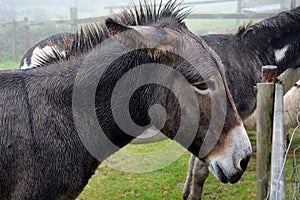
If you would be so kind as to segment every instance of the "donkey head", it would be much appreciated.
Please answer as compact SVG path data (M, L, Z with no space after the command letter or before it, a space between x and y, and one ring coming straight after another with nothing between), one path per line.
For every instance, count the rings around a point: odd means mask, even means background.
M128 108L130 115L124 115L125 111L113 116L120 122L129 116L139 127L132 125L129 121L123 122L126 131L135 137L150 125L155 126L163 132L168 137L176 140L195 155L209 163L211 172L222 182L234 182L238 181L246 167L251 153L251 146L245 130L228 91L221 62L215 53L204 44L202 40L197 39L193 34L187 31L177 31L171 28L149 27L132 27L119 24L111 20L107 20L106 24L109 30L120 43L133 50L119 61L123 61L115 65L119 67L125 65L124 61L131 57L136 57L134 66L127 65L129 72L128 78L124 78L121 82L124 87L120 87L119 92L114 95L118 100L113 104L120 106L123 100L119 100L125 90L132 90Z
M178 13L177 5L169 1L166 6L161 8L157 11L151 6L142 9L138 12L128 12L113 19L105 19L103 30L107 33L107 38L86 55L83 64L91 76L101 77L97 86L95 99L97 118L102 130L111 143L118 147L124 146L150 126L154 126L168 137L177 141L196 156L209 164L209 169L220 181L233 183L239 180L247 165L251 152L251 146L245 130L236 109L228 89L222 65L218 56L200 39L188 30L182 21L184 15ZM108 151L115 152L117 148L111 149L102 143L105 148L99 152ZM89 84L94 80L88 79Z

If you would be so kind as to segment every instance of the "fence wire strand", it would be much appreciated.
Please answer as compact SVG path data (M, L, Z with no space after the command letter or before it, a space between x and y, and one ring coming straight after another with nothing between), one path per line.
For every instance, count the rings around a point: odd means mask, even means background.
M300 148L300 140L299 133L300 123L299 119L300 115L300 104L298 107L290 108L286 109L285 112L287 113L288 119L285 118L285 120L295 121L297 125L296 126L293 130L290 136L284 157L284 163L281 169L279 177L283 175L285 170L285 179L286 183L285 185L286 195L286 199L296 200L300 200L299 179L299 174L297 166L297 158L299 159L299 152L297 157L297 153ZM288 171L289 165L293 166L292 167L291 172ZM277 181L277 189L279 185L279 181ZM297 113L296 117L295 113ZM291 152L292 149L292 154Z
M280 168L280 172L277 179L276 188L276 194L275 199L278 200L279 193L280 177L285 175L285 183L286 199L291 200L300 200L300 189L299 170L297 164L298 164L297 159L300 159L299 153L300 149L300 109L300 102L297 102L298 106L293 106L289 105L289 107L284 109L284 121L285 119L284 127L287 141L285 142L286 150L284 155L284 159L283 164ZM270 199L270 186L267 195L266 200ZM300 90L297 86L297 91L295 95L300 95ZM290 129L293 128L290 135Z
M294 137L296 132L300 126L299 122L298 124L295 129L294 129L290 138L290 141L287 148L286 152L284 156L284 162L282 167L281 168L276 188L280 187L279 186L279 180L283 173L284 173L284 169L286 164L289 152L291 148L291 146L293 142ZM297 182L299 179L298 180L297 170L296 159L295 150L299 148L300 148L300 146L296 147L293 152L294 154L292 164L293 168L291 181L292 180L294 176L295 177ZM296 187L297 188L294 187L294 191L298 191L300 189ZM300 199L297 197L298 198L294 198L295 194L295 192L294 192L292 200L293 199ZM299 191L298 194L297 196L299 196ZM295 173L296 174L296 178L295 175Z

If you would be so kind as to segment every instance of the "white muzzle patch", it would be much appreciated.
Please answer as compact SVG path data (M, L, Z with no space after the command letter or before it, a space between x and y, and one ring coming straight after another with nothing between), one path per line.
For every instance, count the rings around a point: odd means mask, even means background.
M224 151L217 153L208 156L207 160L209 164L209 171L220 181L224 183L228 182L233 183L237 182L241 177L246 168L252 152L251 144L243 124L235 128L229 133L224 146Z

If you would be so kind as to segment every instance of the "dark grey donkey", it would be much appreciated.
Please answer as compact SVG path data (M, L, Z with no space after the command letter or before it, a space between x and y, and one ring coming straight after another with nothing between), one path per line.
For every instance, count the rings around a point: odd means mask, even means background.
M256 91L254 87L261 79L261 67L264 65L274 65L278 66L278 73L280 74L288 68L295 68L300 66L300 6L292 10L282 12L274 16L261 21L252 25L250 24L245 27L240 27L236 34L225 34L205 35L200 37L219 55L225 68L226 78L237 109L243 121L252 114L256 106ZM192 155L190 161L187 178L183 192L183 199L193 200L197 200L201 199L203 185L208 175L210 167Z
M235 34L215 34L202 36L203 40L218 53L221 58L225 68L226 76L232 96L239 112L243 120L252 114L256 106L256 92L254 87L261 79L261 66L271 64L279 66L279 73L283 72L286 68L293 68L299 65L298 47L299 43L298 37L299 27L298 23L300 10L299 7L293 10L284 12L255 24L244 27L240 27L239 31ZM183 190L183 199L201 199L202 190L204 182L208 175L208 171L207 164L199 160L192 156L190 160L190 164L185 186ZM139 143L145 143L159 140L165 138L157 135L155 137L135 140ZM70 39L74 38L74 35L69 34Z
M181 10L175 1L168 1L165 6L160 5L158 10L155 5L146 4L107 19L102 22L90 24L80 27L70 45L71 49L66 57L55 50L40 57L39 63L52 63L47 66L24 70L4 70L0 74L0 200L9 200L75 199L80 193L101 162L127 144L151 125L156 127L168 137L175 140L212 168L217 178L223 182L238 182L246 168L251 154L251 145L228 89L223 68L219 58L204 42L188 30L183 21L187 14ZM164 107L164 112L157 111L157 103Z
M68 57L69 51L72 48L68 45L72 44L72 40L74 39L75 35L76 34L70 33L58 33L60 34L56 34L52 35L37 43L32 47L28 50L26 52L22 59L21 58L20 67L22 69L26 69L40 67L44 64L41 58L46 57L50 54L54 57L58 56L63 57ZM51 60L47 59L47 65L51 64ZM55 55L55 54L59 54L60 55Z

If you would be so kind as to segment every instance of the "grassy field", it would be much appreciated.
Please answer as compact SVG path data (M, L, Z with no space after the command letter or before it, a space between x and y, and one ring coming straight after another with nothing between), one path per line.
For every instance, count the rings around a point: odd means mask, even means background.
M113 200L122 199L152 199L156 200L161 199L181 199L181 191L183 187L187 169L190 154L186 152L176 161L167 167L153 172L136 174L132 173L127 173L113 170L106 166L101 166L99 169L90 181L88 185L83 192L78 198L78 200L84 200L109 199ZM254 199L256 194L255 156L253 156L251 160L248 168L241 180L238 183L233 185L229 184L223 184L217 181L214 177L210 175L205 185L203 199ZM163 146L160 142L155 144L151 144L135 146L131 145L127 146L125 150L134 148L139 149L143 152L148 148L151 150L153 145ZM253 133L251 133L252 143L255 149L254 137ZM165 143L166 141L161 142Z
M242 25L246 25L250 23L255 23L260 21L262 19L247 19L239 20L239 21L235 19L186 19L185 22L189 29L194 33L199 35L210 34L218 34L235 33L238 29L238 27Z
M96 200L100 199L111 200L133 200L131 199L140 200L177 200L181 199L181 193L184 183L190 154L186 151L181 157L169 166L159 170L147 173L128 173L114 170L105 165L101 165L84 190L77 200ZM248 167L241 180L235 184L223 184L219 182L210 174L204 188L203 197L204 200L218 199L219 200L237 200L235 199L251 200L256 199L256 178L255 133L249 131L249 134L254 151ZM152 151L157 148L165 145L170 141L164 141L159 143L142 145L129 145L123 150L128 151L143 152ZM291 178L293 170L292 160L290 156L286 165L286 172L287 196L292 192L292 185ZM295 146L300 144L298 137L294 143L292 150ZM300 155L297 155L298 160L300 159ZM130 166L131 162L126 164ZM298 165L298 170L300 170Z
M19 63L14 61L8 61L4 62L0 62L0 70L3 69L14 69L19 67Z

